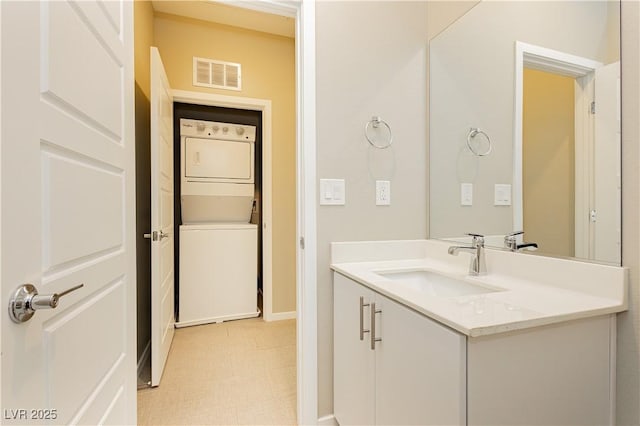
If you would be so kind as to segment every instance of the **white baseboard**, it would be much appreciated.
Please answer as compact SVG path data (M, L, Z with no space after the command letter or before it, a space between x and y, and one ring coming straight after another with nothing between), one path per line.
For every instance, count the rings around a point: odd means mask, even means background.
M317 421L318 426L339 426L334 416L335 415L328 415L322 417L318 419L318 423Z
M268 314L265 314L264 319L266 321L278 321L283 320L296 319L297 315L296 311L290 311L288 312L281 312Z
M138 361L137 366L137 373L138 377L140 377L143 370L150 355L150 350L151 340L149 340Z

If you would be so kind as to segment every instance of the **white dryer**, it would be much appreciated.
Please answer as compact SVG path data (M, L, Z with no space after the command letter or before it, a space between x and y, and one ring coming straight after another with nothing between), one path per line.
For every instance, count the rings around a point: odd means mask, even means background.
M183 223L212 222L249 222L255 195L255 153L256 127L252 126L187 119L180 119L181 135L181 202Z
M257 225L249 223L254 201L255 149L256 127L251 126L186 119L181 119L181 206L182 224L179 230L179 311L179 327L259 316L257 298Z

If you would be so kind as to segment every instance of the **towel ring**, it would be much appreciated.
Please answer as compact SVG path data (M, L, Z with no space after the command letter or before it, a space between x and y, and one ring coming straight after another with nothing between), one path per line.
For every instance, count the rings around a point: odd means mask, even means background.
M368 142L374 147L380 149L384 149L388 148L392 145L393 139L392 131L389 125L383 120L378 116L373 116L372 119L365 124L365 136ZM372 126L376 130L380 125L380 124L384 125L387 129L389 133L389 139L386 144L380 145L373 141L369 136L369 130Z
M475 155L480 157L485 156L491 153L492 149L492 143L490 137L485 132L478 128L471 128L467 137L467 146L471 152ZM471 139L474 138L479 134L483 135L486 139L488 143L488 147L486 151L481 153L472 148Z

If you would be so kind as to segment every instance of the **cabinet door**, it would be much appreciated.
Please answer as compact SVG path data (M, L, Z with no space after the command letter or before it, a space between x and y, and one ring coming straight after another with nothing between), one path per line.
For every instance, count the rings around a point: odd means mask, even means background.
M375 398L376 424L386 425L397 424L447 425L464 424L466 420L466 337L435 322L381 295L376 295L376 309L383 311L375 316L379 325L376 329L376 337L383 339L376 346L375 354L376 386Z
M374 389L375 382L374 369L374 352L370 348L369 332L364 334L364 340L360 340L360 297L364 297L364 303L371 303L375 293L335 272L334 277L334 415L340 425L373 425L375 420L374 401L375 394ZM364 307L364 328L369 329L369 307Z
M611 421L616 411L612 404L611 369L616 355L610 351L612 318L605 315L500 334L471 338L468 345L468 425L582 425L600 425L615 424Z

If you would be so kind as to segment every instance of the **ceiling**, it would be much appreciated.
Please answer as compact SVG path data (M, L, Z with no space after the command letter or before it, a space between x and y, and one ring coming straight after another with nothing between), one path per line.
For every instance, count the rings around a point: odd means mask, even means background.
M153 8L157 12L170 14L227 25L293 38L295 37L295 17L277 15L260 11L260 7L258 2L243 1L239 0L222 2L209 0L181 1L157 1L152 1ZM243 5L241 7L234 6L233 3Z

